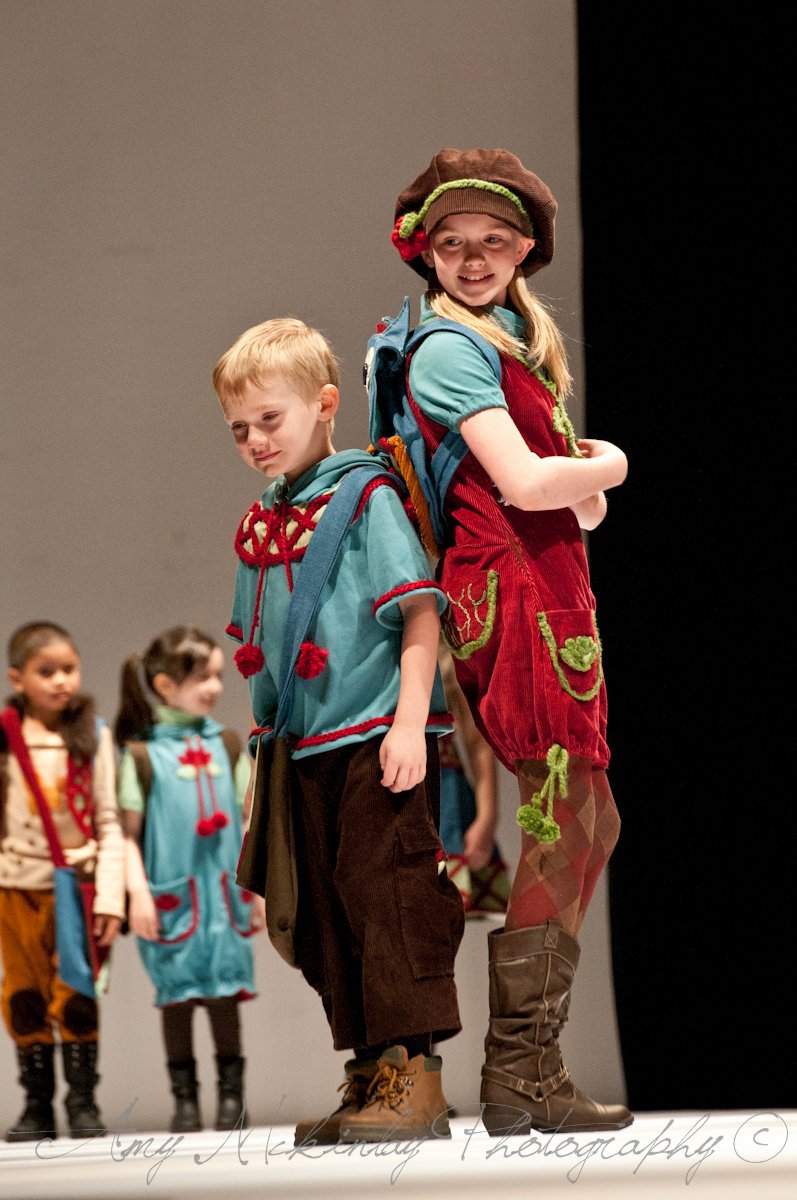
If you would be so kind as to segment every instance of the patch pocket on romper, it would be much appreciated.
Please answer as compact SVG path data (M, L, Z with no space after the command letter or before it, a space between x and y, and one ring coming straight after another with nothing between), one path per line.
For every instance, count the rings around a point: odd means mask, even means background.
M177 880L160 885L151 885L151 891L159 922L159 933L157 941L162 944L174 944L189 939L195 932L199 923L199 904L195 877L183 877Z
M220 881L222 894L229 922L233 929L244 938L252 935L254 931L251 927L253 894L246 890L239 887L230 877L230 873L226 871L221 874Z
M547 612L537 612L536 617L546 650L548 659L559 688L574 700L586 705L598 695L603 679L601 646L594 613L590 610L554 610ZM546 675L550 682L550 674L546 670Z
M451 592L446 591L448 606L441 621L443 637L455 657L465 660L488 643L494 629L498 598L498 571L491 569L487 571L468 571L454 582L450 580Z
M455 957L464 928L464 911L461 896L443 868L444 860L437 855L443 848L434 827L397 827L394 866L402 936L414 979L453 974Z

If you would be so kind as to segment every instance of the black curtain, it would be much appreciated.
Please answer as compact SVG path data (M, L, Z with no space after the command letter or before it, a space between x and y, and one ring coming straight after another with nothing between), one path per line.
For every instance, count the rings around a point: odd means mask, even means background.
M771 14L718 7L584 2L577 5L587 423L587 435L616 442L629 453L629 479L609 496L609 516L588 541L609 696L610 779L624 825L609 870L613 962L620 1038L630 1106L638 1110L786 1108L797 1105L791 973L795 957L795 783L791 774L795 612L792 600L791 482L795 475L790 316L793 203L785 169L789 159L787 32Z

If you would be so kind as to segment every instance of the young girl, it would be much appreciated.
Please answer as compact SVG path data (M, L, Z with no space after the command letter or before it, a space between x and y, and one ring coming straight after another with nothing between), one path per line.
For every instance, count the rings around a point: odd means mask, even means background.
M619 819L605 773L609 758L605 735L606 702L600 643L582 533L597 526L606 514L605 490L622 484L628 467L624 453L609 442L576 438L563 404L572 386L562 334L525 279L553 258L556 202L546 185L506 149L445 149L436 154L427 168L398 197L392 238L403 259L428 282L420 320L445 316L475 329L501 353L501 384L477 346L455 331L440 330L422 342L408 362L407 381L412 408L430 454L449 431L459 431L469 449L449 486L445 507L452 531L437 571L450 603L444 623L459 681L477 724L502 763L518 777L524 833L504 928L490 933L490 1019L481 1092L484 1124L492 1135L532 1128L612 1129L627 1125L633 1117L623 1105L602 1106L575 1088L562 1062L557 1038L566 1018L579 947L576 938L596 882L618 838Z
M31 764L66 859L82 881L95 880L93 932L99 947L108 949L119 932L125 912L124 845L116 803L114 750L110 729L95 717L93 699L81 693L81 661L70 633L52 622L34 622L16 629L8 643L9 679L14 689L0 728L0 951L3 966L2 1017L17 1050L20 1083L26 1092L26 1106L18 1121L6 1132L7 1141L18 1142L57 1136L52 1102L55 1088L54 1051L56 1030L61 1043L64 1075L69 1088L65 1101L70 1136L83 1138L105 1132L94 1098L98 1042L98 1012L96 1000L74 990L59 977L55 950L54 875L51 852L38 805L25 779L18 755Z
M446 870L462 896L466 918L506 912L510 885L506 866L495 838L498 813L498 782L497 761L491 748L478 730L456 677L451 654L442 643L438 658L447 701L455 721L454 730L439 739L440 765L440 835L446 855Z
M218 1068L218 1102L215 1129L232 1129L245 1118L239 1003L255 996L250 935L264 926L263 906L234 882L242 838L240 814L249 778L249 763L236 738L209 715L222 691L223 654L211 637L191 626L177 626L157 635L142 656L131 656L122 668L120 709L114 730L121 749L119 797L126 837L130 928L138 937L142 961L156 989L171 1088L176 1102L170 1131L187 1132L202 1129L193 1043L193 1010L203 1004L208 1012Z

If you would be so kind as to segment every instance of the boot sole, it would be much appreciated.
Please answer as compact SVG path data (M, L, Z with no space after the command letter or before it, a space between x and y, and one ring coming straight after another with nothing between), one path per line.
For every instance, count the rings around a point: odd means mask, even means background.
M631 1113L627 1120L612 1122L559 1123L548 1120L542 1121L535 1121L530 1114L525 1118L518 1117L508 1122L499 1123L495 1121L486 1120L482 1113L481 1121L490 1137L525 1136L532 1132L555 1133L601 1132L622 1129L633 1123L635 1117Z
M395 1124L381 1127L371 1126L361 1129L347 1127L341 1130L338 1142L349 1144L363 1142L367 1143L389 1141L422 1140L443 1140L451 1137L450 1128L447 1121L436 1128L428 1125L411 1128L404 1127L398 1128Z

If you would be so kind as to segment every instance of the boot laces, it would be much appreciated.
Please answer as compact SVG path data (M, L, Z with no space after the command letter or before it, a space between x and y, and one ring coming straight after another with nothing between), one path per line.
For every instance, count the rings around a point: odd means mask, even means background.
M367 1095L369 1104L381 1102L392 1108L397 1108L407 1095L414 1082L412 1078L388 1064L383 1064L369 1085Z
M338 1092L342 1092L341 1107L352 1105L360 1106L366 1094L366 1085L363 1079L355 1076L344 1080L337 1089Z

